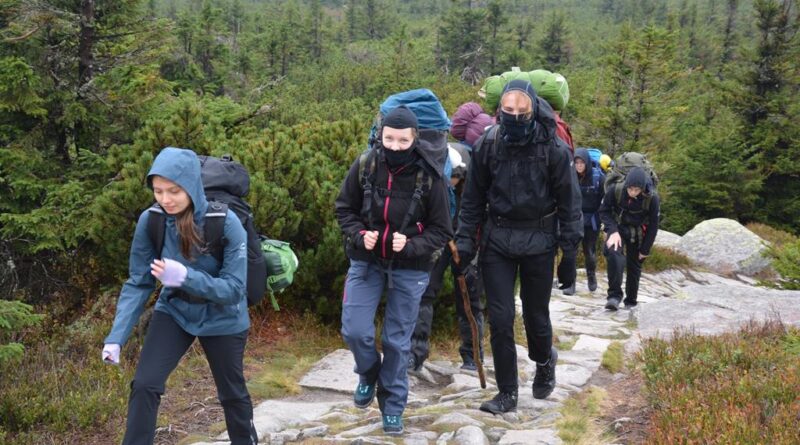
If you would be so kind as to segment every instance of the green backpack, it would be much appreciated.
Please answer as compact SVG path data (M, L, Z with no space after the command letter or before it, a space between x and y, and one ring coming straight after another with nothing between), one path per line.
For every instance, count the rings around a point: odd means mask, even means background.
M618 183L624 183L625 177L632 168L637 167L643 168L649 177L654 192L659 181L651 162L648 160L646 155L635 152L627 152L622 154L615 160L611 169L606 174L605 184L605 189L608 190Z
M267 288L270 294L271 302L276 311L280 310L274 294L282 292L287 287L292 284L294 275L299 266L299 260L291 248L288 242L271 239L261 236L261 249L265 259L267 271Z

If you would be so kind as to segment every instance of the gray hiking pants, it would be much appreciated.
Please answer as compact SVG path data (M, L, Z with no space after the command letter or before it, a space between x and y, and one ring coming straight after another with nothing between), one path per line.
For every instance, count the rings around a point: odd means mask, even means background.
M402 415L406 405L408 396L407 364L410 351L411 337L417 317L421 295L428 285L429 273L425 271L404 269L392 271L393 288L388 289L381 340L383 352L383 362L375 344L375 315L387 281L386 272L377 265L362 261L351 260L344 288L341 333L355 358L355 370L362 383L371 384L377 382L379 404L384 415Z

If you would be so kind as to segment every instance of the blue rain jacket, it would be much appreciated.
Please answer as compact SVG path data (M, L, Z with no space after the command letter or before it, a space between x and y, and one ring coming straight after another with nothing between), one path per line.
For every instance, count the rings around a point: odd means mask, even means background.
M162 287L154 310L168 314L188 333L198 336L213 336L239 333L249 328L250 324L246 299L247 247L246 233L237 216L229 209L224 226L224 236L227 240L222 265L211 255L199 255L191 262L180 253L175 217L167 215L162 258L178 261L186 266L188 271L187 278L179 289L208 300L208 304L193 304L178 298L170 298L178 288ZM150 265L157 255L147 232L149 211L141 214L137 223L129 257L129 277L122 287L111 332L105 339L106 344L124 344L142 313L146 302L156 287L156 278L151 275ZM196 154L190 150L168 147L161 151L156 158L148 175L148 183L153 175L161 176L178 184L188 193L194 205L194 220L201 234L208 205L201 181L200 164Z

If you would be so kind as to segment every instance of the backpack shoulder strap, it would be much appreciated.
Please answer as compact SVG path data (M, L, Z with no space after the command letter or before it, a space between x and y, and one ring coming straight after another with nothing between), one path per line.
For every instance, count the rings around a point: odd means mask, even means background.
M412 200L401 224L399 230L400 234L404 232L410 223L423 196L431 190L433 181L431 176L425 168L419 168L416 175L415 188L412 196Z
M164 211L159 204L155 203L147 210L149 214L148 216L147 233L150 239L155 252L155 259L161 259L161 254L163 249L165 233L165 225L166 219Z
M647 213L649 213L650 205L650 204L652 200L652 193L644 195L644 197L642 205L642 210Z
M224 248L227 242L224 236L224 227L228 209L228 205L222 202L216 201L209 201L205 216L204 225L204 241L206 251L217 259L221 264L224 256Z
M375 178L375 173L377 169L377 154L375 149L370 150L361 154L359 158L359 180L361 187L364 192L363 194L361 214L363 220L367 221L369 229L373 226L373 218L371 210L373 189Z
M490 127L489 129L484 131L484 132L475 143L475 150L479 149L483 150L489 148L496 149L497 141L497 134L499 127L498 123Z

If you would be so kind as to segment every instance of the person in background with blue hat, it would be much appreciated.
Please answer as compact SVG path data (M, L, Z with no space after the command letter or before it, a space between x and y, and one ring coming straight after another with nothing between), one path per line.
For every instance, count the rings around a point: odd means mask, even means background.
M552 328L549 315L549 305L556 247L560 245L564 250L577 248L583 232L580 193L567 143L556 137L556 122L553 110L546 102L538 98L529 81L513 80L507 84L501 97L499 125L488 130L476 144L467 177L459 218L456 240L462 264L466 265L480 251L480 263L486 292L495 372L499 392L494 398L481 404L480 410L498 414L516 410L518 399L517 355L514 337L515 299L515 282L519 278L523 317L527 337L529 358L536 362L536 374L532 385L533 397L544 400L555 389L557 352L552 345Z

